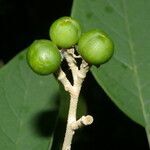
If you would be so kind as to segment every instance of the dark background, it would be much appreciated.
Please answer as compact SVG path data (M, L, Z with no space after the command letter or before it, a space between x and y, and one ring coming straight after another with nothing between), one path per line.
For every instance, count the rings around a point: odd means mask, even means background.
M69 15L71 10L72 0L53 0L55 1L49 0L0 0L0 59L2 59L5 63L9 60L14 56L20 51L26 48L33 40L38 39L45 38L49 38L48 32L50 24L57 18L65 15Z
M132 121L119 110L111 101L106 95L104 91L98 85L90 73L89 73L84 83L83 88L84 90L82 91L87 101L88 110L88 114L93 115L94 119L94 123L90 127L86 127L77 132L76 136L75 136L72 148L74 150L86 149L87 150L128 150L132 149L139 150L148 150L148 146L144 128L143 128ZM36 39L49 38L48 33L49 27L52 22L56 19L62 16L66 16L70 15L72 4L72 0L27 0L23 1L19 0L0 0L0 60L6 63L11 59L19 52L27 47ZM53 150L57 149L54 145Z

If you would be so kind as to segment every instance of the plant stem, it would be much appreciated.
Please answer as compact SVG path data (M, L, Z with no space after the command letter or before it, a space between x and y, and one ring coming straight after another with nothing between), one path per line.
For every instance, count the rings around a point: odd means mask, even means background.
M70 104L69 108L68 117L66 131L64 141L62 150L70 150L71 148L71 144L72 142L73 136L75 132L72 128L72 122L73 124L76 120L76 114L78 99L78 95L70 95Z
M75 58L80 58L74 54L75 49L73 47L72 49L62 50L64 58L65 58L72 73L73 79L73 84L72 86L69 80L68 80L64 71L60 68L58 76L58 80L64 85L65 90L69 92L70 96L70 102L68 115L66 131L64 141L62 150L69 150L71 149L71 145L74 133L76 132L74 131L81 127L86 125L90 125L93 121L93 117L88 115L89 116L83 116L78 120L76 120L76 116L78 100L82 84L86 76L86 74L89 70L89 66L82 58L82 62L79 68L77 65L77 63Z

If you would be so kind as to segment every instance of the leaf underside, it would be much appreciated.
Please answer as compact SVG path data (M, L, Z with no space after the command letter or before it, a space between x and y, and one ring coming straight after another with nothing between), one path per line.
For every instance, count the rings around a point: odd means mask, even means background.
M86 31L93 28L98 28L104 31L110 35L114 42L115 48L115 53L111 60L107 63L97 68L93 66L91 70L93 74L97 81L111 98L118 107L132 119L143 126L150 130L150 87L149 89L150 81L150 46L149 42L150 36L150 16L149 12L150 8L150 0L113 0L88 0L84 1L78 0L74 0L74 3L72 11L72 16L79 20L83 26L83 30Z
M48 76L40 76L35 74L28 66L26 62L25 55L26 52L22 52L16 56L16 57L0 70L0 149L3 150L48 150L48 147L51 145L53 137L53 132L56 118L57 114L57 110L56 103L58 91L58 87L57 83L52 75ZM48 122L49 127L46 126Z

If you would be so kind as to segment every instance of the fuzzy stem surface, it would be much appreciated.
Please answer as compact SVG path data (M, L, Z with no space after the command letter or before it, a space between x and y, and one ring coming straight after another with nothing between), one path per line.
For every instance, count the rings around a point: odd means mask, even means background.
M87 73L89 70L89 66L82 58L82 62L78 68L76 58L81 58L80 56L76 56L75 53L75 48L70 48L72 49L62 50L62 51L64 58L67 62L70 70L71 70L73 79L73 84L72 86L69 80L68 80L64 71L60 68L58 75L58 79L63 85L65 90L69 92L70 96L70 102L68 115L66 131L63 145L62 150L70 150L73 137L74 133L75 135L75 130L76 130L81 127L86 125L90 125L93 121L93 117L88 115L89 116L82 116L78 121L76 118L77 106L80 92L82 84L85 78Z

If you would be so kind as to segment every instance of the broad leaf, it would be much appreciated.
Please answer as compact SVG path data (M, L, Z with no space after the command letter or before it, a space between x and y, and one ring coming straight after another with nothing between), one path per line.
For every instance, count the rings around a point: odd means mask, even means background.
M40 76L35 74L28 66L26 62L25 55L24 51L17 56L10 62L0 70L0 149L3 150L48 150L51 145L53 138L53 132L55 124L57 113L57 106L56 104L58 92L58 87L57 83L52 75L46 76Z
M86 0L75 0L73 7L72 15L80 21L83 26L84 31L94 28L99 28L103 30L108 33L113 40L115 45L115 53L112 59L108 63L103 65L99 68L94 67L93 66L91 70L96 79L119 108L135 121L144 126L150 131L150 87L149 89L150 81L150 46L149 42L150 36L150 16L149 12L150 8L150 0Z

